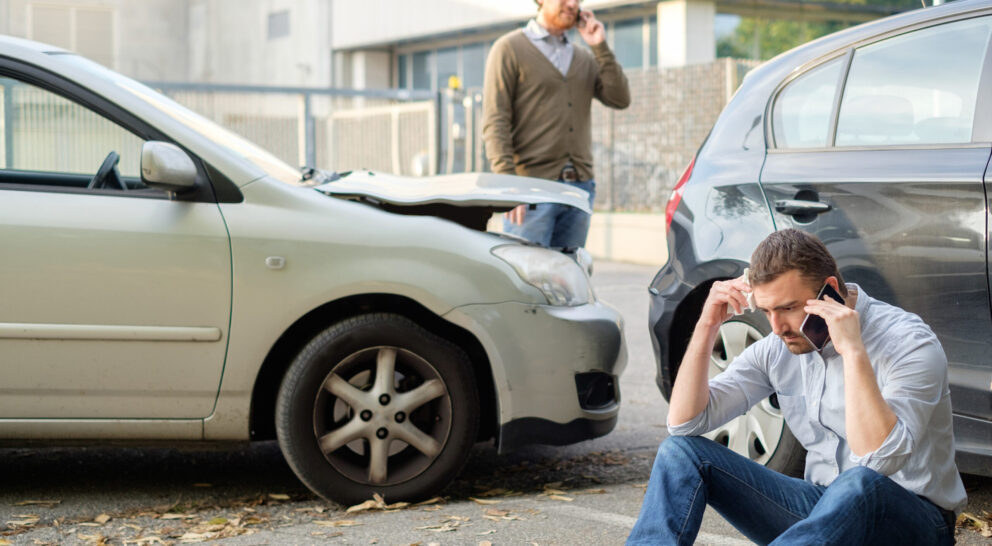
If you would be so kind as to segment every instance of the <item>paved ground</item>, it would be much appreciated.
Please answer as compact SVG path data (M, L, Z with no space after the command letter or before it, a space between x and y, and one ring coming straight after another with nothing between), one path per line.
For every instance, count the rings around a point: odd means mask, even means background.
M595 277L598 296L624 312L630 361L621 382L623 407L617 429L606 437L564 448L533 446L507 456L497 456L492 445L479 444L461 477L446 490L440 501L416 507L374 507L349 513L344 507L317 500L294 477L273 443L216 448L163 446L141 449L112 447L0 448L0 544L147 544L213 541L228 544L469 544L622 544L637 515L656 445L666 436L663 426L667 407L654 385L654 368L646 322L646 287L655 268L598 262ZM992 508L992 479L965 477L971 501L967 511L983 524ZM749 544L717 515L708 512L698 543L717 545ZM991 539L964 528L958 530L958 544L989 544Z

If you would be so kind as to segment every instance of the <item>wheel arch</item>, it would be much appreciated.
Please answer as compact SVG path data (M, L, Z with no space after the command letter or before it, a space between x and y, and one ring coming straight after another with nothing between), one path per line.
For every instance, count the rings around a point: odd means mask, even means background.
M467 354L474 368L480 406L479 439L493 438L497 429L497 404L490 362L480 342L468 331L443 319L416 301L406 297L387 293L375 293L350 296L324 304L301 317L284 332L268 352L256 377L252 392L249 425L251 440L270 440L276 438L275 423L276 398L284 376L296 355L313 337L332 324L357 315L379 312L392 313L408 318L432 333L455 344Z

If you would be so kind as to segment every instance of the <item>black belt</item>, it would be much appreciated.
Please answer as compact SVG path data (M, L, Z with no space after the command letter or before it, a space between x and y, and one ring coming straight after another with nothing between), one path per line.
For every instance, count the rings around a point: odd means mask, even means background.
M579 177L578 172L574 166L568 165L561 170L559 180L563 181L572 182L579 181Z

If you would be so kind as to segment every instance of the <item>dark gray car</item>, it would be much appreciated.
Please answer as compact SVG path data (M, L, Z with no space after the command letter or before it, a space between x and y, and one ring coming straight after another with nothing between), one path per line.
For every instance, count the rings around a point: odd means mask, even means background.
M702 304L713 281L740 276L756 244L774 230L793 227L817 234L837 259L845 280L860 284L869 294L920 315L937 333L948 356L959 470L992 476L992 312L990 308L988 167L992 144L992 0L964 1L909 12L830 35L783 54L750 72L674 190L667 208L670 259L651 284L650 327L659 368L657 382L666 399ZM786 428L774 396L710 435L753 459L787 473L801 474L805 453ZM711 374L717 373L748 345L771 331L763 317L753 312L725 323L713 352Z

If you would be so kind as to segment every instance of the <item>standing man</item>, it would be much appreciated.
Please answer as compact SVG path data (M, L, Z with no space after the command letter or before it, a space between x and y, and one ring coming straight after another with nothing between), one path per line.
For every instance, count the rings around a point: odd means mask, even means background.
M579 11L579 0L537 0L538 14L524 28L508 33L495 42L487 60L484 85L483 130L487 156L494 172L555 180L589 192L590 208L595 196L591 142L590 110L593 96L607 106L623 109L629 105L630 96L626 77L605 41L605 27L588 11ZM578 248L585 245L590 215L566 205L540 203L533 210L522 204L508 213L504 225L504 231L550 247ZM566 31L576 26L579 34L591 49L576 47L567 39Z
M713 283L673 386L668 416L669 436L660 446L641 511L627 544L693 544L707 503L746 536L758 544L833 545L892 544L906 546L954 544L955 515L966 505L966 494L955 464L951 408L946 358L938 339L920 317L872 298L853 284L845 284L834 260L820 240L806 232L790 229L773 233L760 244L752 256L748 277ZM724 424L774 393L789 428L807 450L805 480L784 476L699 435ZM767 318L774 333L751 345L721 374L707 381L710 354L721 324L746 306L747 292ZM829 339L818 352L801 331L806 314L822 317L828 327ZM845 304L815 296L827 284L843 297Z

